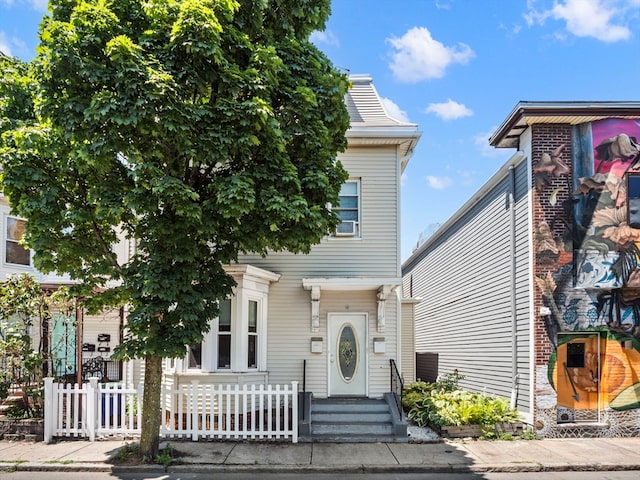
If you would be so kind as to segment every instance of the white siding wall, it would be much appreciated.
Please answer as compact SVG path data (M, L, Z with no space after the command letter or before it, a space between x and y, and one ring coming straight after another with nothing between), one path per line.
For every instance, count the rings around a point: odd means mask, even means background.
M98 314L91 315L85 314L83 318L82 329L82 343L87 343L94 344L97 349L93 352L83 352L83 362L93 357L101 356L104 359L110 359L113 354L114 348L120 344L120 313L119 309L110 309ZM106 334L110 335L110 341L102 343L98 342L98 334ZM110 347L110 352L98 352L98 347Z
M287 253L271 253L266 259L259 256L245 255L240 257L239 263L247 263L285 275L293 275L300 278L306 277L363 276L400 276L398 260L399 247L397 240L399 206L397 200L398 192L397 188L398 162L394 145L374 148L362 148L352 147L339 157L351 178L361 179L361 220L362 238L342 237L326 237L320 244L313 246L310 255L295 255Z
M272 253L265 258L249 255L241 256L239 262L253 265L282 275L280 280L271 285L269 293L268 332L268 367L270 384L299 380L302 389L303 359L307 359L306 384L308 390L319 396L327 395L327 312L365 312L369 314L369 332L366 346L371 353L368 369L369 391L370 396L379 396L389 390L389 358L397 359L396 343L397 317L400 311L396 295L388 295L386 303L386 328L384 334L377 333L377 299L375 290L339 292L322 290L320 301L320 332L311 333L311 293L303 288L301 279L313 277L386 277L390 279L399 277L399 245L397 241L398 215L398 163L395 145L371 148L351 148L340 157L351 178L361 179L361 238L326 238L312 249L310 255L295 255L287 253ZM310 341L312 337L323 337L323 354L310 354ZM386 353L373 355L373 337L384 337L386 341Z
M511 396L512 346L511 324L512 320L511 296L513 291L511 278L510 221L508 194L510 187L509 175L508 172L460 218L424 245L420 253L409 259L403 270L403 292L405 296L422 297L422 302L416 306L416 351L439 354L439 374L446 374L456 369L466 377L463 387L507 397ZM518 407L521 412L528 412L530 408L530 273L530 256L529 231L530 219L528 162L524 159L516 168L516 278L517 358L520 377Z
M415 366L415 302L402 302L401 323L400 366L400 372L403 378L405 386L416 381Z

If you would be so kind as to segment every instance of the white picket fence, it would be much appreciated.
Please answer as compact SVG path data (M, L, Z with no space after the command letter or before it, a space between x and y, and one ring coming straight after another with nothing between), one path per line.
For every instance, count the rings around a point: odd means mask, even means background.
M163 385L161 395L161 408L162 412L160 437L197 440L204 439L289 439L296 444L298 440L298 382L284 385L221 385L201 384L197 381L176 388ZM44 418L45 422L44 441L48 443L55 437L72 437L87 438L93 442L97 437L118 436L139 436L141 431L142 395L142 386L135 387L118 384L99 384L97 378L92 378L88 383L68 385L55 383L52 378L45 378Z

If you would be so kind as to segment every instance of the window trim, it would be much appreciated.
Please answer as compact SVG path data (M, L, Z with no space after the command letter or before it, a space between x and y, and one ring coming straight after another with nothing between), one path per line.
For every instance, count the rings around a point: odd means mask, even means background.
M204 335L202 345L201 368L189 367L189 361L188 354L183 360L183 367L182 371L190 373L217 374L235 374L267 372L267 329L268 297L268 284L254 284L250 287L242 280L235 277L238 285L230 298L231 320L231 355L230 368L218 368L218 342L219 318L212 319L209 331ZM249 308L250 302L256 302L256 366L251 368L248 364L249 326Z
M9 214L5 214L3 223L4 231L4 243L3 250L4 248L3 264L16 268L33 268L33 258L32 260L33 253L31 249L26 249L19 243L23 238L17 239L9 238L9 219L13 219L22 222L26 225L27 221L26 219ZM8 243L10 242L19 246L29 254L29 258L28 263L16 263L8 261Z
M341 187L340 197L356 197L356 208L340 208L340 206L332 206L332 210L340 216L340 211L351 211L356 210L356 220L349 219L347 220L341 220L340 224L351 222L354 228L352 232L338 232L339 226L336 229L331 235L332 238L349 239L357 239L361 238L362 228L361 229L362 219L362 192L361 194L362 183L360 178L349 178ZM348 184L355 184L356 188L356 195L350 195L342 194L344 187Z

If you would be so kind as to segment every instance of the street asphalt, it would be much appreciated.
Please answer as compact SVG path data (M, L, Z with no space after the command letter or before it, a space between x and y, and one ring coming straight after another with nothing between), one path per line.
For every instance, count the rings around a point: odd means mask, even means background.
M66 439L50 444L20 441L0 441L0 471L40 471L175 472L348 472L352 473L411 472L445 473L482 472L600 471L640 470L640 438L607 438L492 441L466 439L424 443L297 443L245 441L200 441L166 440L161 443L161 449L168 444L175 450L176 460L167 469L162 465L125 465L114 463L114 457L119 449L134 440L99 440L94 442Z

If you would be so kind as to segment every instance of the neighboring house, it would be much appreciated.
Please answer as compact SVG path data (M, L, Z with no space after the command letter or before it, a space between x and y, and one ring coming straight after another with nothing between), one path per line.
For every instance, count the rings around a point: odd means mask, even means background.
M539 435L549 437L638 436L640 432L640 183L640 102L520 102L489 141L495 148L514 148L514 155L467 203L420 245L402 267L404 296L423 298L416 308L416 353L426 355L436 372L443 375L456 369L464 378L462 387L510 398Z
M352 124L347 132L348 150L337 156L351 176L341 190L340 204L332 207L342 219L337 231L312 248L310 254L272 253L264 258L258 255L242 255L237 263L226 267L237 283L233 298L222 302L220 317L211 321L211 328L200 345L192 345L186 358L167 361L165 367L165 383L172 386L187 385L196 380L203 384L283 384L296 381L312 400L349 396L358 399L381 399L391 391L392 359L407 382L414 379L413 348L413 300L402 305L400 261L400 190L401 176L421 135L416 125L395 120L387 114L369 76L351 76L352 87L345 98ZM135 383L141 380L143 367L139 361L127 368L128 379Z
M97 375L100 379L116 381L122 379L121 362L110 360L113 350L120 342L123 315L120 309L108 310L100 314L88 315L79 307L71 316L57 312L51 312L50 325L33 324L31 334L34 348L43 348L50 355L51 361L47 374L65 378L69 381L84 380L90 375ZM45 291L53 291L64 285L69 285L73 283L68 276L46 275L36 270L33 265L31 251L25 248L19 243L25 231L26 221L11 214L10 206L6 197L0 193L1 234L0 251L0 283L12 275L28 274L34 276ZM83 372L78 369L78 364L86 366ZM124 251L117 253L124 255Z

